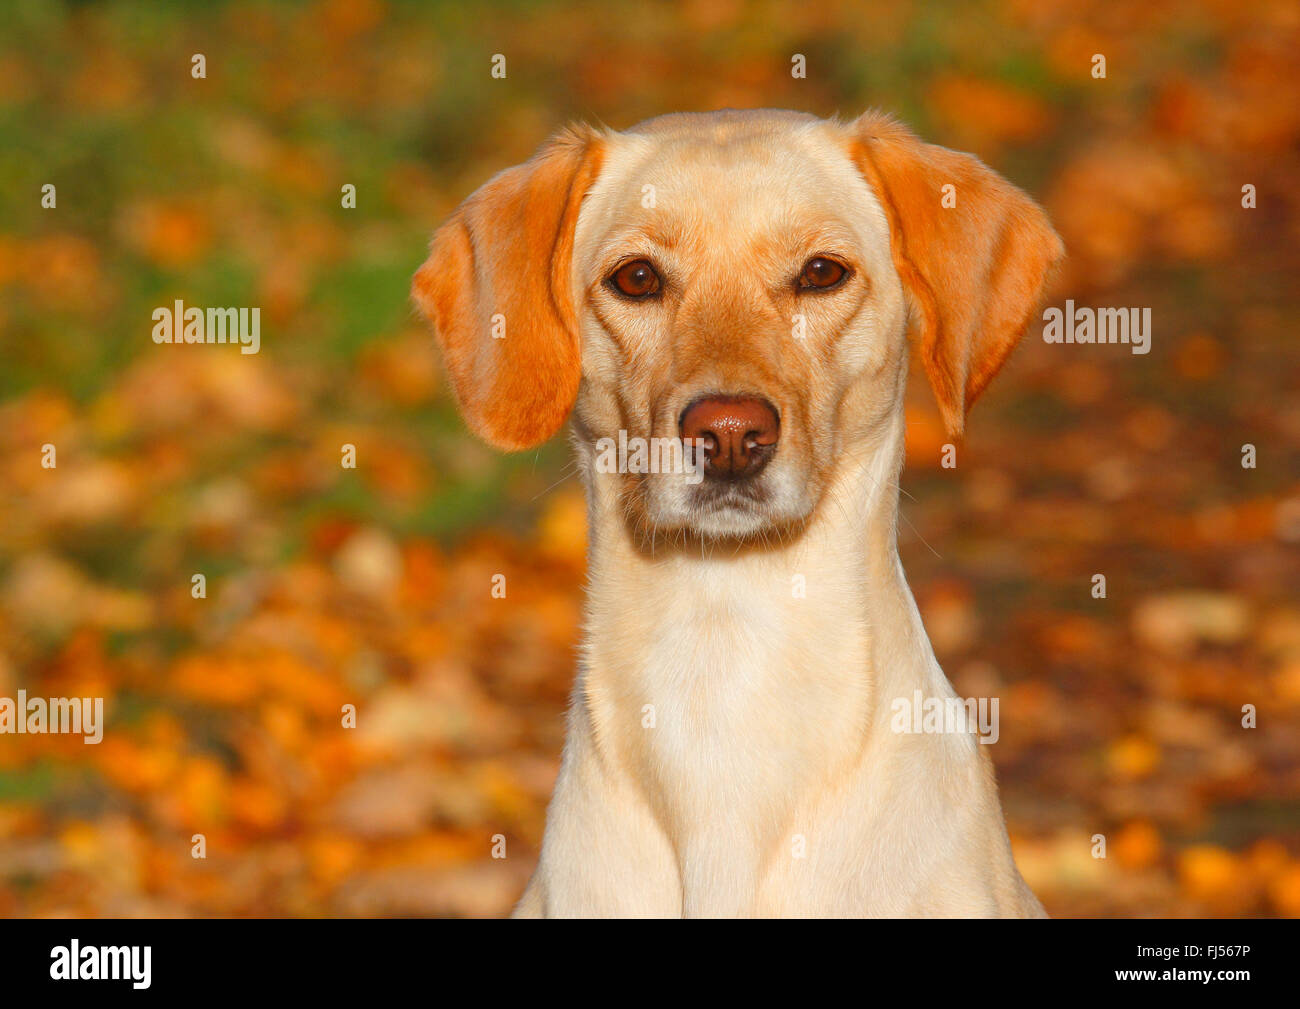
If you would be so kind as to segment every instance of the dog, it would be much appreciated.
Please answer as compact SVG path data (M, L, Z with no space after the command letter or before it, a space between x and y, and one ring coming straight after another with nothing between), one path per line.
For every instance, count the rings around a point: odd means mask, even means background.
M898 558L896 539L909 339L915 343L950 435L960 437L968 410L1017 344L1065 250L1042 208L974 157L924 143L894 119L872 111L849 123L774 109L662 115L623 132L579 125L554 136L526 163L500 173L469 197L437 232L413 282L413 301L433 325L459 407L470 429L501 450L524 450L551 438L568 419L586 489L590 541L585 627L561 763L536 870L515 910L516 917L1043 916L1044 910L1016 869L989 759L971 731L911 733L892 725L897 699L956 697L934 656ZM609 473L600 448L618 439L680 441L686 466Z

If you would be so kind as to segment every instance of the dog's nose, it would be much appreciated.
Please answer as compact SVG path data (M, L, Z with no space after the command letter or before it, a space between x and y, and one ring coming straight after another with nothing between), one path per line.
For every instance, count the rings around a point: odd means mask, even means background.
M776 409L765 399L749 396L710 395L696 400L687 407L680 419L681 436L692 448L703 442L705 475L723 479L736 479L753 476L760 471L774 452L779 436L779 419Z

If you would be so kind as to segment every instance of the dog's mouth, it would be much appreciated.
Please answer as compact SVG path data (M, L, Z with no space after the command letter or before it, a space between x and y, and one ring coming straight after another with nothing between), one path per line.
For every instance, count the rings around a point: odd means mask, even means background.
M755 479L739 481L708 480L692 485L682 480L650 478L639 483L639 507L633 507L629 512L647 538L683 538L693 542L742 542L770 543L786 541L802 527L811 512L803 493L791 494L787 481L775 481L776 472L768 472Z
M760 479L738 483L707 482L691 489L687 496L686 504L689 514L688 524L701 533L736 535L758 535L780 521L781 508L775 507L774 494L769 484Z
M768 486L761 481L739 482L706 482L690 489L688 497L689 508L697 512L716 512L734 510L757 514L763 512L763 507L771 500L771 492Z

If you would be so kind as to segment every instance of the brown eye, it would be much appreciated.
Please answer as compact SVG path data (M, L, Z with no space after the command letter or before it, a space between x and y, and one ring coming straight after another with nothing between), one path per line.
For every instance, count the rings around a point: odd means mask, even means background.
M799 278L798 285L801 289L827 289L836 286L844 279L848 272L846 267L830 258L816 257L806 263Z
M635 260L622 266L610 277L609 282L624 296L637 299L645 298L657 292L660 288L660 279L650 263L644 260Z

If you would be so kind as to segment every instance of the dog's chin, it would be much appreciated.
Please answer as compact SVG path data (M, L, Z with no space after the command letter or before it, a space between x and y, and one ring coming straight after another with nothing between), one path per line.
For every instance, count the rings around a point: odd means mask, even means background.
M713 539L745 539L761 536L774 530L776 524L757 506L750 504L723 504L710 504L695 511L684 525L688 530L701 537Z

